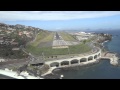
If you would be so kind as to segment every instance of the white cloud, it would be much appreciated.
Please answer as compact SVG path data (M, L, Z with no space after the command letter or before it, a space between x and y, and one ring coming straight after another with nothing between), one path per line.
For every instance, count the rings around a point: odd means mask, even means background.
M68 20L75 19L90 18L94 18L103 17L116 15L120 15L120 11L0 11L0 21L12 21L27 20Z

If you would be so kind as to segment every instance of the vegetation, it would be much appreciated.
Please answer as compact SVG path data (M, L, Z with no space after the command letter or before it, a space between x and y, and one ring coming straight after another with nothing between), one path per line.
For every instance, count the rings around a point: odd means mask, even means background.
M49 33L45 38L43 38L41 42L44 42L53 41L53 38L54 34L53 33Z
M0 45L0 57L2 58L17 59L25 58L29 55L26 55L21 49L22 47L26 47L26 46L28 43L29 42L33 40L37 33L39 33L39 32L44 30L37 28L29 26L19 25L21 24L14 25L10 25L2 23L0 23L0 42L1 40Z
M6 58L13 59L19 59L17 58L21 59L27 57L29 55L26 55L26 54L22 52L22 50L17 51L13 51L10 47L5 47L7 48L0 49L0 57L4 58L8 59Z
M79 54L87 52L91 50L91 48L85 44L78 44L80 45L69 46L69 48L53 49L51 48L53 47L45 47L41 48L32 46L33 45L28 45L27 47L27 51L32 53L33 54L38 56L42 54L44 51L44 55L46 56L59 55L66 55L70 53L71 54Z
M83 44L86 44L87 41L85 40L83 40Z
M40 43L45 42L52 41L53 40L53 36L54 34L50 32L45 31L41 31L37 36L35 41L32 43L31 44L32 46L37 47Z
M74 54L79 54L87 52L91 50L91 48L85 43L88 41L86 41L83 43L78 45L70 46L68 47L70 48L60 48L52 49L52 46L46 47L39 47L38 45L42 43L43 42L52 42L54 34L55 33L51 32L43 31L44 32L40 32L37 37L35 41L27 46L26 48L27 52L29 52L33 54L34 55L39 56L43 55L41 54L44 53L44 56L49 56L47 57L51 56L49 57L54 56L58 57L57 56L57 55L61 55ZM63 40L74 41L75 41L75 38L71 35L70 34L61 32L61 36L65 39Z
M14 59L18 59L19 57L19 59L27 57L27 55L25 53L24 54L20 48L21 45L23 45L24 47L28 40L27 37L20 38L22 37L19 36L14 34L10 34L10 35L3 36L5 37L3 39L5 43L6 39L8 39L9 37L10 40L15 39L15 42L18 42L18 45L12 45L8 42L7 44L0 44L0 57L5 58ZM13 50L11 49L16 48L20 49L21 50Z
M27 47L27 51L33 53L31 54L38 55L36 56L42 55L43 51L45 55L45 56L56 55L63 55L68 53L67 50L68 49L52 49L52 47L45 47L41 48L32 46L33 45L28 45Z
M70 46L69 48L70 50L70 54L78 54L85 53L91 50L91 49L88 45L84 44L80 44L78 45Z
M64 40L67 41L76 41L75 37L67 33L63 32L60 33Z

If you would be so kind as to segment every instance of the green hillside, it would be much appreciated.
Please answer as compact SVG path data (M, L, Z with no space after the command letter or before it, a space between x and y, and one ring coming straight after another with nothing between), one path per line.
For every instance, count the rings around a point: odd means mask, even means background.
M67 48L60 48L52 49L52 45L51 47L49 44L51 42L52 44L54 33L55 32L48 32L42 31L44 32L40 32L37 37L35 41L27 46L26 49L26 50L34 55L39 56L41 56L44 51L44 55L47 56L62 55L75 54L79 54L87 52L88 52L92 49L87 45L82 43L78 45L70 46L69 45L69 49ZM65 40L70 41L77 41L73 38L74 37L66 33L61 32L63 33L61 35ZM44 47L46 43L47 44L49 45L47 46L48 47ZM43 45L43 47L40 46Z
M76 39L74 38L75 37L65 32L60 32L60 34L65 41L76 41Z

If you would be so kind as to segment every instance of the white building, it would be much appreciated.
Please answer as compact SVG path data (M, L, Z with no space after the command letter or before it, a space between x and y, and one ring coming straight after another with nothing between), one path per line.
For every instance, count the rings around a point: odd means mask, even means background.
M87 40L88 38L88 37L76 36L76 38L80 41Z

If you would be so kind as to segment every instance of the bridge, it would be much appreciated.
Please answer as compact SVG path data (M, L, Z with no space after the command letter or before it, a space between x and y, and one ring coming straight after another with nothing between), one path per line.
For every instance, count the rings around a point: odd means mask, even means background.
M86 65L92 63L98 62L98 61L101 57L101 49L96 47L97 51L94 53L90 55L81 56L72 58L65 59L55 60L50 61L46 61L44 64L49 66L49 68L48 72L44 73L42 76L52 73L53 70L57 68L61 68L74 66L81 65Z
M90 55L83 56L72 58L58 60L50 61L45 62L45 64L49 66L49 68L48 72L44 73L46 74L43 74L43 76L47 74L53 73L52 72L53 70L57 68L69 67L73 66L82 65L86 65L92 63L98 62L98 60L102 60L106 59L110 60L110 64L114 65L118 65L118 61L119 59L116 55L115 53L107 52L107 54L105 53L106 54L102 53L101 54L101 49L96 47L97 49L98 50L94 53Z
M56 67L57 68L69 66L82 64L86 64L94 62L98 60L101 56L101 51L99 48L98 52L97 52L93 54L84 56L71 58L58 60L50 61L45 62L45 64L46 64L51 68L52 67Z

